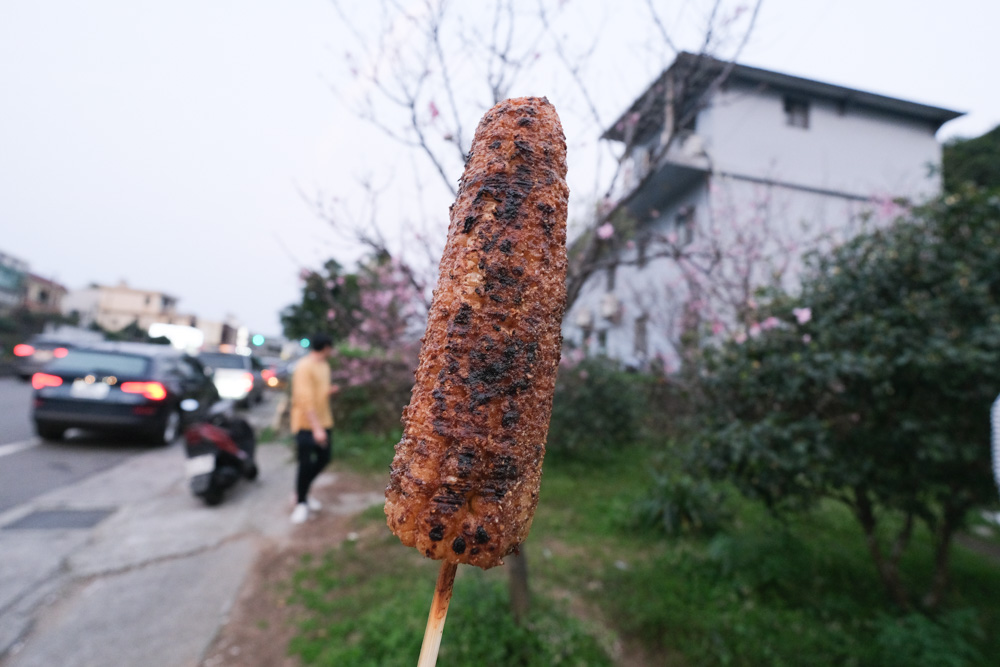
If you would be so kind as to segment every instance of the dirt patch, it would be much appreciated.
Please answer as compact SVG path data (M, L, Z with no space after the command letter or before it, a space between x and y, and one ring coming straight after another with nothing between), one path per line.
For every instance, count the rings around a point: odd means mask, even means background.
M201 667L243 667L250 665L265 667L292 667L300 664L298 659L287 655L288 643L296 633L297 609L287 604L292 576L299 567L305 554L319 555L347 539L351 531L354 517L381 497L385 486L385 477L369 477L339 471L333 483L330 476L321 476L313 487L312 495L323 503L324 508L303 525L295 527L281 543L265 545L243 584L226 622L205 654Z

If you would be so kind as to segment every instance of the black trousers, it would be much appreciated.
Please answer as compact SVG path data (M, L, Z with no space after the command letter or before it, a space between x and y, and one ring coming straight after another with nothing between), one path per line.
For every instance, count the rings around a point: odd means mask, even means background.
M311 430L299 430L296 436L298 459L298 468L296 486L298 503L306 502L309 490L314 480L330 461L332 448L332 429L327 429L327 447L321 447L317 444Z

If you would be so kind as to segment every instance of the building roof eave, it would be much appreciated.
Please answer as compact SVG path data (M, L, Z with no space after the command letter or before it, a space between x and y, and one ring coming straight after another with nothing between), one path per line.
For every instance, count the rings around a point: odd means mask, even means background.
M934 106L875 93L740 64L733 64L728 77L728 81L740 81L760 85L790 94L799 94L826 99L851 106L879 110L929 122L936 131L946 122L962 116L965 112ZM648 104L648 99L663 87L667 75L679 68L699 66L721 72L729 63L704 55L682 52L668 68L662 72L613 124L601 136L602 140L623 141L630 116Z

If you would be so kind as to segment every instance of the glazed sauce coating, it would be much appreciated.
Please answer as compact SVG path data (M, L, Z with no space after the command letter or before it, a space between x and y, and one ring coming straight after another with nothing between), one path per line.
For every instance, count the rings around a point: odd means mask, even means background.
M428 557L489 568L499 564L526 539L536 506L561 343L560 325L565 304L567 187L565 138L555 109L545 98L518 98L499 103L484 116L477 129L456 201L451 208L449 230L410 403L403 413L404 433L396 448L385 504L388 525L404 544L415 547Z

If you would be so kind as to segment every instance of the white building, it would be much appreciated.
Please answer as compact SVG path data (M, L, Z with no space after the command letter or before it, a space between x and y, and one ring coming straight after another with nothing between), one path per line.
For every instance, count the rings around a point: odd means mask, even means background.
M608 267L590 278L564 322L565 340L637 366L659 356L670 366L676 363L679 334L687 326L710 328L720 335L735 335L752 320L753 288L767 282L793 287L804 251L827 246L891 217L903 200L918 204L940 191L941 147L935 135L943 123L962 115L958 112L741 65L731 66L709 58L683 53L603 136L626 146L621 183L605 249Z
M158 323L194 326L196 322L195 316L176 312L177 299L162 292L131 288L124 280L117 285L105 286L94 284L86 288L69 292L62 300L62 310L65 315L77 314L82 327L95 323L107 331L118 331L134 323L144 330L148 330L151 324Z

